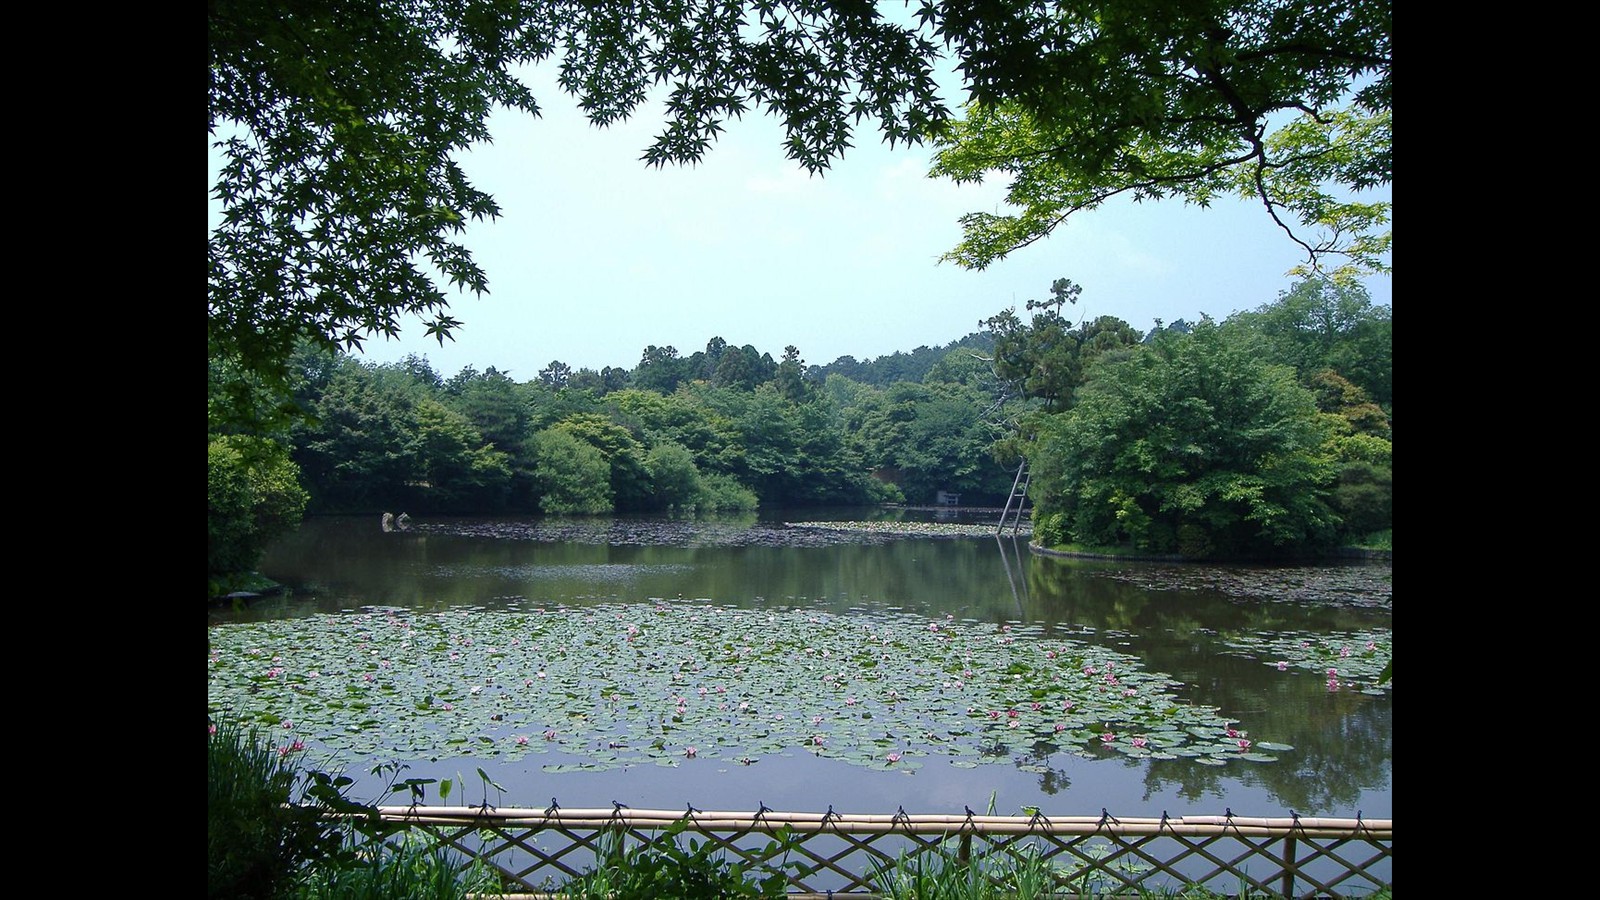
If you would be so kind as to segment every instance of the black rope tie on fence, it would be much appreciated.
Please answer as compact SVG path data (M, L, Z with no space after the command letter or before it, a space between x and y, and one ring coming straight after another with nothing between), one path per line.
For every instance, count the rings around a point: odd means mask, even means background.
M1158 831L1162 829L1172 828L1170 821L1168 811L1164 809L1162 812L1161 819L1158 827Z
M911 831L911 825L909 817L902 805L898 807L897 811L891 819L891 831L895 825L899 824L904 826L908 832Z
M1305 829L1303 824L1296 810L1290 809L1290 812L1292 820L1292 829L1300 832L1304 835Z
M762 801L758 801L758 809L753 818L753 821L765 824L770 829L772 826L770 822L766 820L766 814L773 811Z
M1358 808L1356 819L1356 824L1355 828L1358 833L1366 833L1369 831L1368 826L1364 823L1363 818L1362 811Z
M544 811L547 818L556 814L561 809L555 797L551 797L551 803Z
M842 818L834 810L831 803L823 816L821 821L821 825L824 829L828 828L831 821L836 823L832 826L837 829L836 820ZM829 893L831 898L831 889Z
M1225 807L1225 827L1231 827L1238 831L1238 827L1234 820L1234 815L1230 807Z
M624 804L613 800L613 811L610 817L615 823L622 824L623 810L631 808Z
M978 828L974 820L976 814L969 806L964 805L966 817L964 823L958 830L958 832L971 827L974 832L978 832Z
M1035 807L1033 812L1029 820L1029 825L1030 829L1038 826L1042 823L1046 831L1051 831L1053 826L1048 817L1043 814L1040 808Z
M1103 829L1109 824L1121 825L1120 819L1108 813L1107 808L1103 807L1101 817L1097 825L1097 830Z

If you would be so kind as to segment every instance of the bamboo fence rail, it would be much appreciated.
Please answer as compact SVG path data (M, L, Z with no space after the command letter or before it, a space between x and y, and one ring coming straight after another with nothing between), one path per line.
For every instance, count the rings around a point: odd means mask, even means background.
M635 810L618 803L609 808L563 808L554 804L545 810L483 807L384 806L377 811L385 824L493 866L516 896L552 897L557 887L593 869L609 840L630 847L656 846L688 834L713 842L720 851L751 869L783 871L790 899L877 897L883 886L876 879L896 868L949 860L995 868L1028 852L1051 864L1061 897L1115 895L1198 887L1222 894L1262 893L1285 897L1361 897L1392 886L1392 819L1309 817L1263 818L1232 815L1120 819L1103 810L1099 816L1023 816L908 814L858 814L773 811Z

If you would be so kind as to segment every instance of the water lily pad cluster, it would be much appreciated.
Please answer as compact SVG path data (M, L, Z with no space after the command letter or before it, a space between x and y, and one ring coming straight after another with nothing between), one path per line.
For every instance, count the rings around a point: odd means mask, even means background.
M1065 638L1034 626L1005 626L892 612L840 615L812 609L736 609L698 601L655 601L643 604L436 612L382 609L223 626L210 630L207 703L211 712L278 729L309 747L343 755L413 759L470 756L516 759L532 754L551 754L548 770L612 768L632 764L682 765L712 759L752 764L767 755L809 752L877 768L915 769L931 757L968 767L1061 748L1089 755L1192 759L1219 765L1235 758L1269 762L1271 745L1252 742L1217 710L1178 701L1168 676L1145 670L1137 658L1095 644L1087 631Z
M1136 584L1146 588L1164 590L1214 590L1233 597L1309 606L1360 609L1380 609L1393 608L1392 566L1374 564L1342 566L1282 566L1276 567L1222 566L1186 563L1175 565L1141 565L1124 569L1099 571L1098 576Z
M749 520L684 519L680 520L633 519L548 519L445 520L413 526L419 532L508 540L581 545L717 547L736 546L813 547L853 544L880 544L908 538L994 537L997 524L966 524L947 522L891 521L768 522ZM1028 534L1030 526L1025 521L1018 527L1021 534Z
M1392 679L1379 682L1382 671L1392 658L1392 632L1372 630L1329 634L1304 634L1292 632L1229 638L1223 642L1241 655L1260 660L1282 671L1309 671L1325 677L1330 691L1346 690L1381 695L1392 689Z
M907 522L820 521L816 522L787 523L787 528L824 532L847 534L916 538L990 537L996 534L996 524L971 524L940 522ZM1031 525L1021 522L1016 531L1021 535L1031 534Z

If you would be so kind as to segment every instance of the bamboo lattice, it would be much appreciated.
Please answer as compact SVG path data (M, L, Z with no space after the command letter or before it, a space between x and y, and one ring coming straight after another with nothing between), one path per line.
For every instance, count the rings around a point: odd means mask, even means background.
M1104 811L1098 816L917 815L900 810L892 815L780 812L761 807L756 812L636 810L617 803L608 809L568 809L553 805L545 810L484 807L380 806L379 815L386 824L494 866L511 890L527 891L526 897L543 897L593 868L609 840L628 847L658 845L689 834L713 843L730 858L751 869L783 871L790 900L812 897L863 898L879 896L876 879L898 867L932 861L932 855L974 864L999 863L1029 851L1052 865L1061 896L1104 896L1194 886L1225 894L1262 893L1286 897L1361 897L1392 886L1392 821L1318 817L1258 818L1232 815L1119 819Z

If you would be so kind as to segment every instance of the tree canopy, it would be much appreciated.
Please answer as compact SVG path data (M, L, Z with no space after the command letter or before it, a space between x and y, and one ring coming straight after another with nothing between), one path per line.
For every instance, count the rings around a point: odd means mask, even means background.
M1214 197L1234 195L1257 200L1306 255L1305 270L1345 276L1388 270L1390 200L1364 198L1362 192L1392 184L1392 0L1126 0L1114 4L1069 0L1050 4L945 5L945 33L963 36L962 68L973 96L962 118L937 135L939 152L933 172L965 183L998 171L1012 178L1007 200L1021 210L1015 214L973 213L963 216L964 238L945 258L978 269L1050 234L1069 217L1123 194L1137 200L1175 198L1206 206Z
M1259 197L1273 217L1326 232L1321 238L1291 228L1313 263L1343 253L1358 266L1380 268L1389 245L1387 202L1357 203L1338 194L1391 182L1391 0L1134 0L1124 3L918 2L886 14L866 0L658 0L630 3L415 0L296 0L275 4L214 0L208 4L208 138L220 166L208 191L221 213L208 229L208 351L248 384L282 382L297 343L353 350L369 336L397 335L403 318L418 316L441 342L457 327L445 290L485 293L490 281L461 239L467 224L499 215L494 199L469 183L458 154L489 138L488 115L498 107L538 115L540 105L518 74L524 65L549 61L559 66L559 84L597 125L623 120L654 95L662 100L664 124L641 158L650 165L697 162L729 121L758 110L783 120L787 156L814 173L848 150L864 120L891 143L936 140L941 152L935 172L966 181L998 168L1012 176L1017 216L965 216L966 237L949 258L977 268L1045 235L1071 214L1121 194L1203 202L1228 191ZM969 93L965 122L953 122L934 75L948 53Z
M295 0L279 4L213 0L208 5L208 133L223 162L210 194L223 210L208 236L208 350L255 373L281 378L296 343L308 339L330 349L359 347L368 335L397 335L403 316L421 316L441 342L457 325L441 285L482 294L489 281L459 237L469 222L498 216L495 200L469 183L456 158L462 150L491 138L486 119L497 106L537 115L540 106L516 71L523 64L559 59L561 85L600 126L627 117L657 85L665 88L665 125L643 158L652 165L697 161L729 120L754 109L775 113L786 123L788 156L815 172L846 150L858 120L871 117L890 141L915 140L946 114L931 73L938 46L916 28L887 21L867 2L744 3L721 0L633 3L394 0Z

